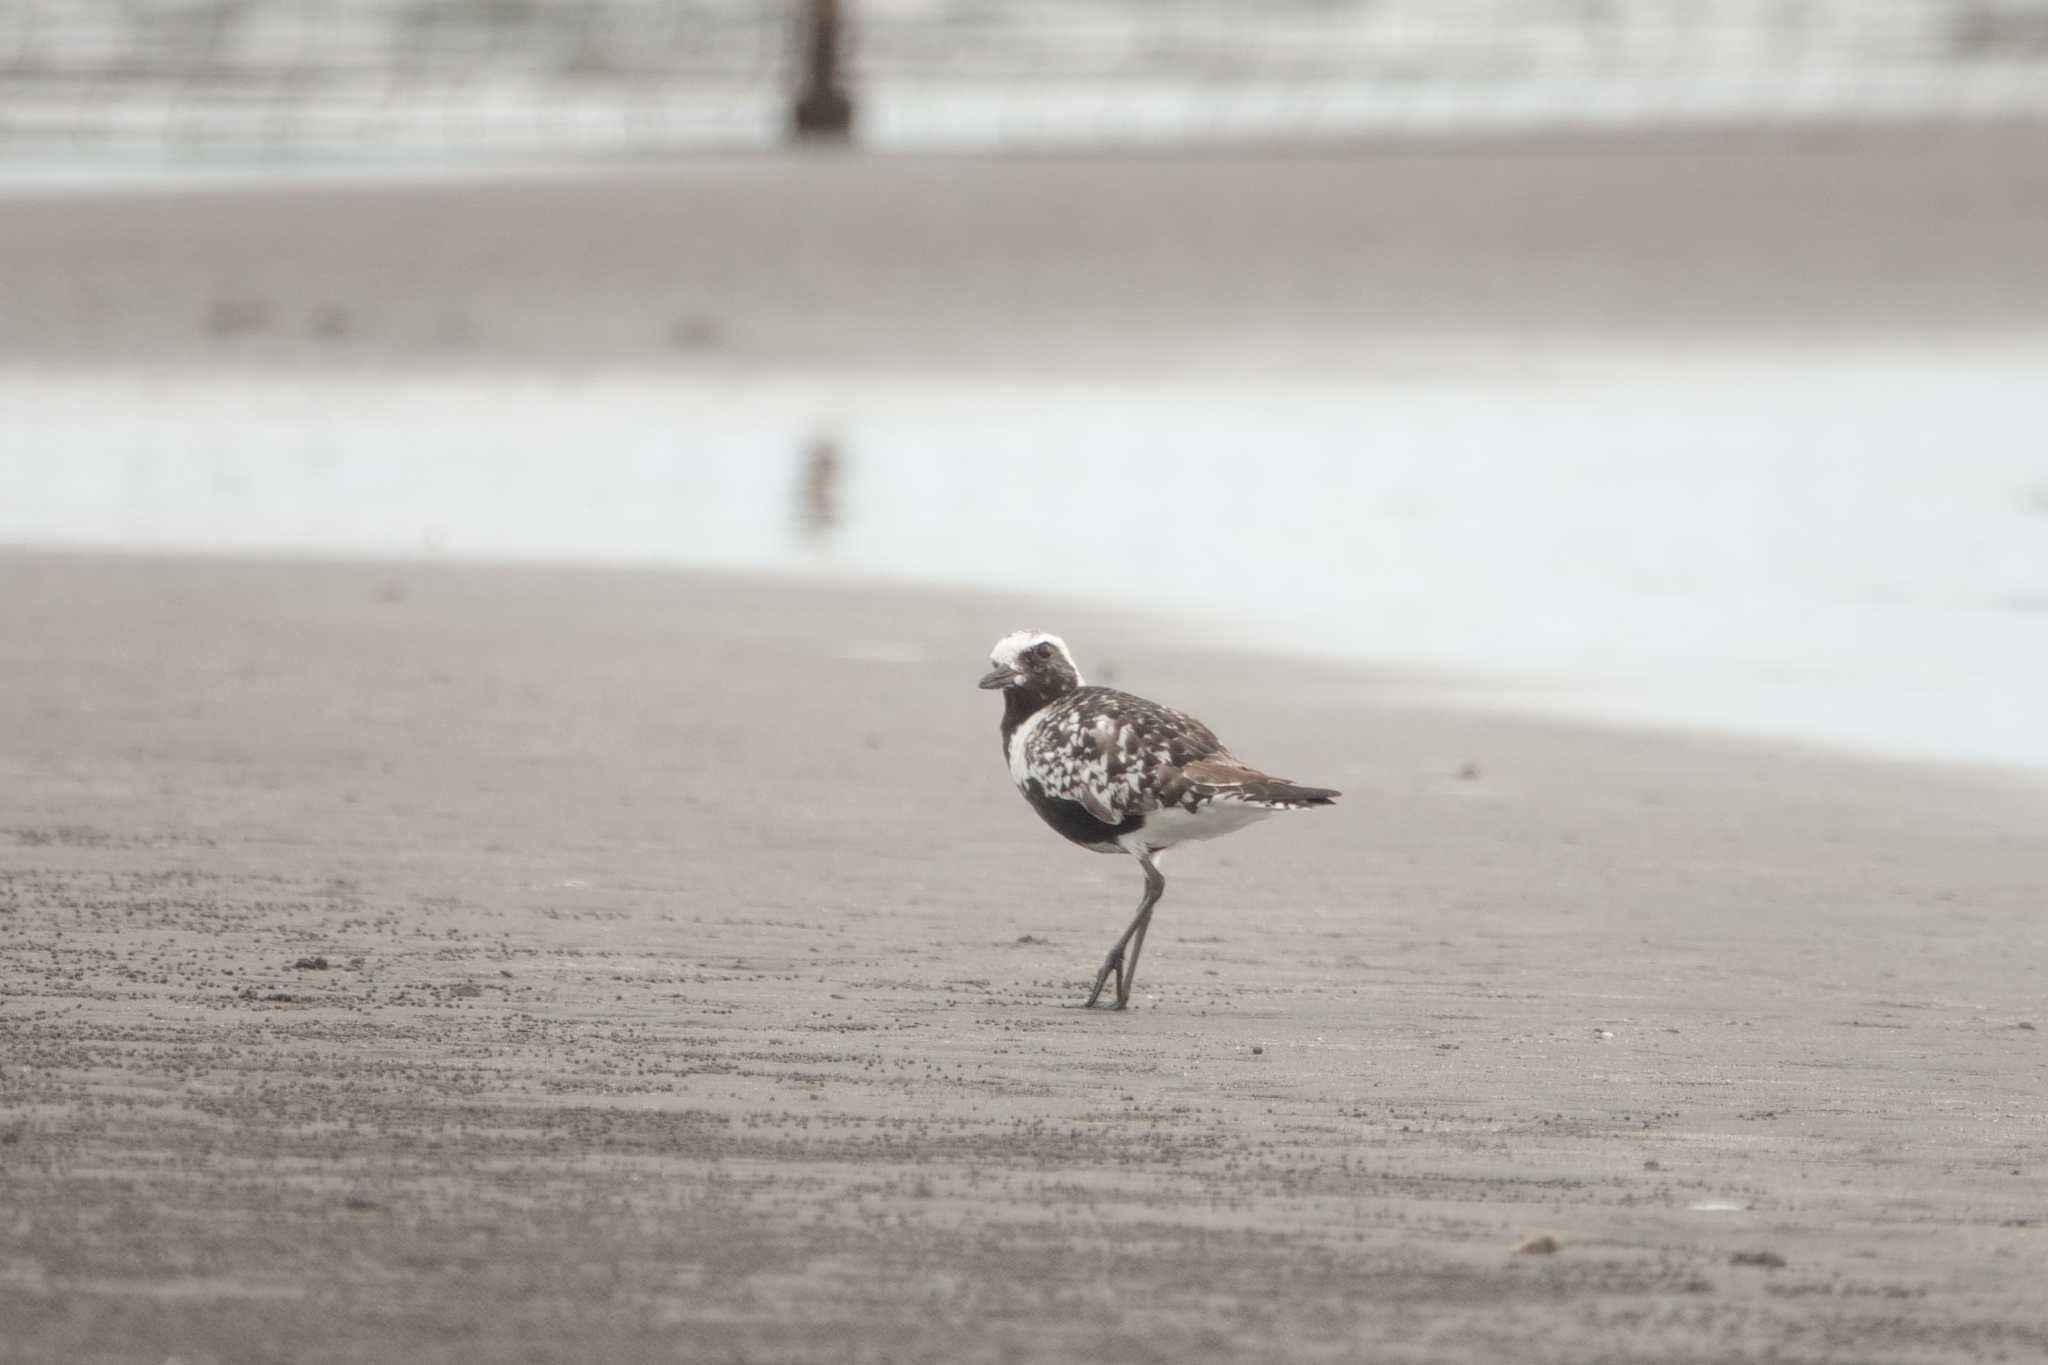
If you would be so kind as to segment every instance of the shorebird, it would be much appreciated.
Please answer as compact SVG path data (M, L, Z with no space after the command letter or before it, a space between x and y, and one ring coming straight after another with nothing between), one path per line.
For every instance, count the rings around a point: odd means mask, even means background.
M1019 631L997 640L980 687L1005 692L1001 734L1011 776L1030 805L1057 833L1087 849L1134 856L1144 871L1145 889L1136 914L1097 972L1084 1007L1095 1007L1111 974L1116 978L1115 1009L1127 1007L1146 932L1166 883L1157 865L1162 853L1180 843L1219 837L1281 811L1332 805L1339 791L1303 786L1255 769L1233 756L1205 724L1186 714L1113 688L1085 685L1063 639L1043 632Z

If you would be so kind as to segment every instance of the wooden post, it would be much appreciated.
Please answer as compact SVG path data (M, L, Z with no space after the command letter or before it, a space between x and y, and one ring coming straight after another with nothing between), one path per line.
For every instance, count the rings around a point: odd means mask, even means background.
M851 136L854 110L852 101L840 84L843 31L841 0L798 0L801 83L793 110L792 131L798 140L845 140Z

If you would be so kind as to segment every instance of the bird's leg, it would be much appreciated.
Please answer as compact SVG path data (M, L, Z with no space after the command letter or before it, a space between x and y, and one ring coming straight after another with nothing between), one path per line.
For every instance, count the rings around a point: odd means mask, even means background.
M1139 913L1107 955L1095 979L1083 1008L1092 1008L1097 1002L1109 977L1114 973L1116 980L1116 1002L1112 1008L1122 1009L1129 997L1124 966L1124 949L1150 910L1149 903Z
M1152 912L1164 889L1164 879L1147 852L1136 854L1145 872L1145 892L1133 920L1110 951L1096 977L1084 1007L1094 1007L1110 975L1115 973L1117 986L1114 1009L1126 1008L1135 978L1135 971ZM1126 944L1131 948L1128 968L1124 959Z
M1134 923L1135 936L1130 946L1130 954L1118 990L1118 1008L1124 1007L1134 986L1137 967L1147 933L1153 909L1163 893L1164 879L1149 854L1139 854L1146 879L1146 888L1141 910Z

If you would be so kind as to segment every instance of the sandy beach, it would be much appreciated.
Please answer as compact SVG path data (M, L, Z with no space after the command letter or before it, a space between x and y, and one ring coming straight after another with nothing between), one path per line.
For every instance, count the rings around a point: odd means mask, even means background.
M1063 1360L2022 1361L2048 1353L2048 1131L2041 789L1973 774L1432 709L1416 680L1177 645L1124 620L1043 602L690 575L19 555L0 558L0 1056L0 1338L11 1361L1004 1361ZM1132 865L1065 847L1015 797L997 754L995 706L972 686L990 638L1025 621L1060 628L1099 676L1198 712L1243 754L1347 798L1177 858L1129 1013L1075 1008L1139 889Z
M677 571L0 551L0 1357L15 1362L892 1361L2029 1361L2048 1355L2048 934L2041 917L2048 790L2036 774L1853 759L1817 749L1455 709L1485 683L1248 651L1227 633L988 593ZM1668 348L1896 347L2013 373L2048 322L2048 131L1988 124L1048 156L715 157L544 174L0 193L0 366L39 463L0 468L24 541L140 544L174 491L199 529L366 525L431 559L436 525L506 525L558 503L671 545L678 499L733 519L785 517L798 460L871 373L1204 391L1196 381L1539 369L1551 347L1590 346L1653 369ZM1024 624L1060 630L1092 676L1198 713L1244 756L1346 799L1174 857L1131 1012L1076 1008L1140 890L1135 866L1062 844L1010 788L981 671L989 641ZM1920 617L1981 607L2017 640L2041 621L2020 548L2048 492L1993 461L1982 478L1892 500L1948 529L1966 566L2008 552L2008 574L1871 580ZM702 445L723 376L787 385L802 423L778 444ZM907 428L871 416L872 444L847 446L848 535L907 535L873 516ZM1786 400L1789 424L1728 427L1730 449L1844 430ZM1191 449L1175 423L1109 404L1133 448ZM539 373L593 385L536 411L501 399ZM1863 505L1824 480L1787 515L1843 520ZM665 407L611 382L678 376L699 396ZM1451 549L1501 538L1456 517L1413 534ZM1819 574L1889 561L1797 538ZM953 528L999 481L903 525ZM1269 539L1338 562L1281 514ZM959 402L962 431L1019 408ZM1757 528L1749 495L1721 502L1727 525ZM420 407L363 396L397 374Z
M545 175L189 188L181 186L0 194L0 361L15 363L632 366L685 369L1042 370L1109 376L1217 368L1296 374L1408 366L1445 348L1535 360L1550 346L1594 341L1807 343L2040 333L2048 319L2048 124L2023 123L1403 140L1347 145L1075 154L702 157Z

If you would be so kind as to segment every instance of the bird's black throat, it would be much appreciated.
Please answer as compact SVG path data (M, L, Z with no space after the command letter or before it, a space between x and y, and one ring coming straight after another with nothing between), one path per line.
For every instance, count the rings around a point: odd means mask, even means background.
M1004 750L1007 755L1011 738L1019 727L1034 714L1046 706L1078 689L1064 680L1028 680L1006 689L1004 693L1005 706L1001 724L1001 734Z

